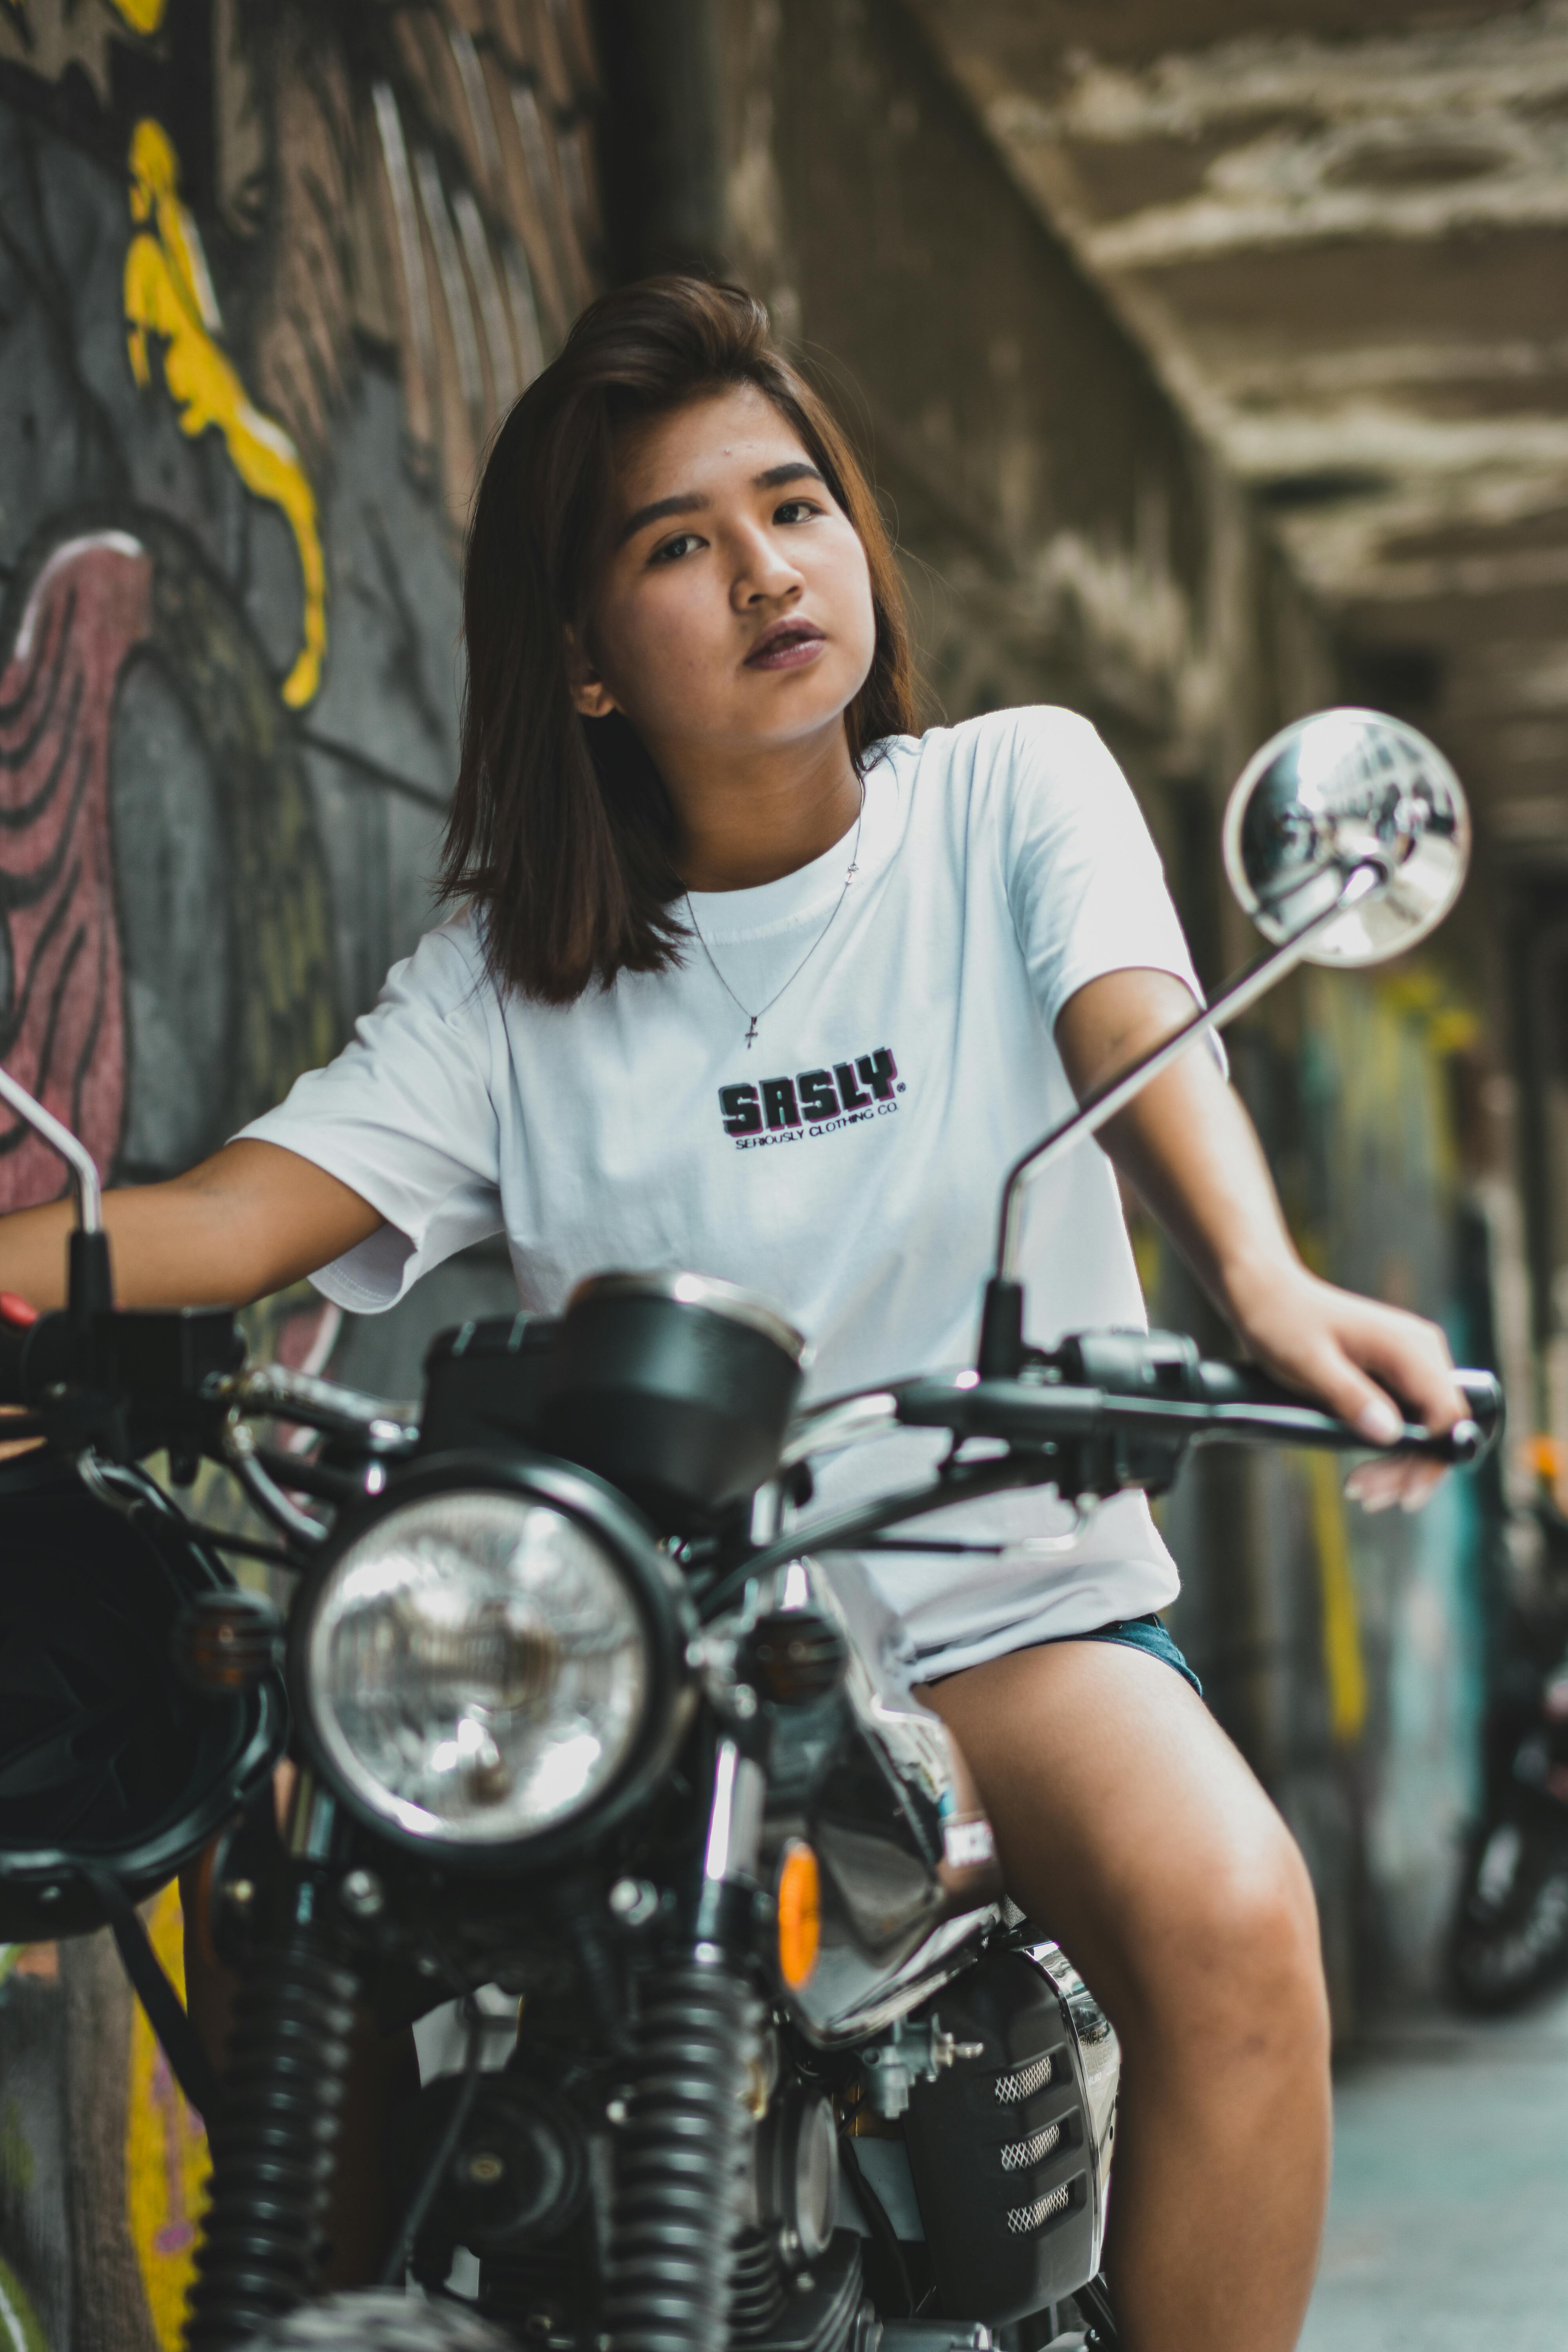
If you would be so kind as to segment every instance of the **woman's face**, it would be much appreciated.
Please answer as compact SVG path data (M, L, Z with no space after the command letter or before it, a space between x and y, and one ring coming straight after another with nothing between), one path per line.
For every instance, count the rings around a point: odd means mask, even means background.
M708 396L637 428L622 444L616 488L614 543L594 602L590 646L575 650L575 704L589 717L621 709L671 785L691 763L781 750L836 728L871 667L876 631L867 560L859 539L788 423L762 394L748 385Z

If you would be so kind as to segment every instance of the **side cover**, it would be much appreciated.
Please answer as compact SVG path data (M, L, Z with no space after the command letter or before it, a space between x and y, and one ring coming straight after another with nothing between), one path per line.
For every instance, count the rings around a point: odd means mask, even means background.
M942 2027L957 2040L982 2043L984 2053L913 2086L905 2126L907 2147L941 2308L946 2313L1000 2326L1064 2299L1095 2276L1100 2267L1119 2062L1115 2035L1073 1969L1053 1947L1039 1953L994 1948L979 1964L942 1993L938 2011Z

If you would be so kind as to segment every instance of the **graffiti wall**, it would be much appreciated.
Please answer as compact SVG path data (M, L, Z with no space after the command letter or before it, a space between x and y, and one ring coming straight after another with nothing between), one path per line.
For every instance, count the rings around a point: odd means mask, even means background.
M0 1061L87 1139L106 1179L136 1183L189 1166L324 1056L428 919L430 873L456 747L459 536L479 456L498 417L553 351L600 274L592 148L595 68L581 0L0 0ZM174 2344L203 2147L104 1951L92 1943L0 1955L0 2326L17 2347ZM58 1194L62 1171L23 1129L0 1119L0 1212ZM281 1322L290 1355L321 1360L319 1305ZM155 1932L178 1943L170 1895Z
M591 63L578 15L543 1L398 7L366 0L0 0L0 1056L87 1136L105 1170L132 1181L188 1164L322 1053L423 919L430 845L449 777L457 682L455 543L482 442L591 288L595 234L586 151ZM0 1130L0 1208L58 1189L38 1146Z

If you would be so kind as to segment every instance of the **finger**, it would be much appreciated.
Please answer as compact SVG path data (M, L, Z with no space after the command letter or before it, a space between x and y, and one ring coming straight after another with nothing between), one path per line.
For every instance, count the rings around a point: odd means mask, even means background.
M1340 1325L1337 1339L1352 1358L1389 1390L1434 1433L1447 1430L1468 1413L1468 1406L1454 1378L1452 1360L1446 1339L1438 1327L1413 1315L1393 1314L1384 1308L1363 1314L1354 1307Z
M1401 1507L1407 1513L1415 1513L1425 1507L1447 1475L1444 1465L1427 1461L1418 1461L1409 1465L1409 1474L1400 1496Z
M1402 1483L1399 1465L1384 1460L1358 1465L1346 1479L1344 1490L1347 1497L1370 1514L1376 1514L1393 1507L1400 1501Z
M1444 1465L1408 1456L1396 1459L1383 1458L1357 1465L1345 1480L1345 1496L1369 1512L1377 1513L1398 1505L1411 1513L1423 1507L1447 1474Z
M1395 1444L1404 1432L1404 1418L1390 1396L1360 1368L1335 1336L1326 1336L1292 1366L1291 1378L1321 1401L1326 1408L1352 1425L1370 1444L1384 1447Z

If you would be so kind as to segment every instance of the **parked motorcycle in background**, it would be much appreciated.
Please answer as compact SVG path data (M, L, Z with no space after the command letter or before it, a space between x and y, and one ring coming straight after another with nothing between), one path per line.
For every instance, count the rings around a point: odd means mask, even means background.
M1458 2005L1483 2015L1518 2007L1568 1977L1568 1520L1557 1503L1552 1477L1542 1475L1531 1512L1542 1550L1542 1594L1534 1606L1510 1612L1483 1731L1484 1811L1466 1855L1448 1949L1448 1981Z
M1047 1351L1027 1345L1016 1259L1025 1190L1173 1058L1304 958L1354 966L1396 952L1439 920L1464 875L1468 824L1457 781L1419 735L1374 713L1329 712L1284 730L1247 767L1226 817L1226 866L1272 949L1173 1039L1097 1094L1009 1175L974 1364L796 1409L806 1345L769 1304L696 1274L606 1274L581 1285L561 1316L465 1325L436 1340L416 1413L246 1359L232 1317L116 1311L91 1160L1 1072L0 1091L71 1163L79 1202L68 1308L47 1318L0 1301L0 1394L20 1407L6 1433L43 1443L0 1466L0 1935L18 1941L110 1927L173 2067L210 2127L214 2173L189 2320L189 2345L530 2346L569 2352L913 2352L1115 2343L1101 2268L1120 2057L1113 2032L1064 1952L1004 1899L990 1830L951 1735L899 1682L853 1553L882 1531L971 1496L1037 1486L1084 1514L1124 1488L1163 1492L1197 1443L1358 1446L1350 1427L1174 1334L1087 1331ZM465 2062L420 2090L388 2150L402 2215L381 2292L314 2302L356 2003L389 2029L458 2001ZM241 1980L221 2087L149 1949L133 1906L210 1846L195 1926ZM813 1514L813 1463L907 1428L946 1437L942 1466L921 1486ZM224 1465L279 1532L271 1547L205 1529L176 1501L205 1459ZM1502 1404L1489 1375L1460 1374L1472 1415L1441 1441L1407 1426L1410 1451L1471 1462L1496 1438ZM298 1578L286 1620L221 1563L248 1548ZM287 1825L276 1827L269 1781L285 1749L298 1765ZM278 1423L318 1432L313 1453L283 1446Z

